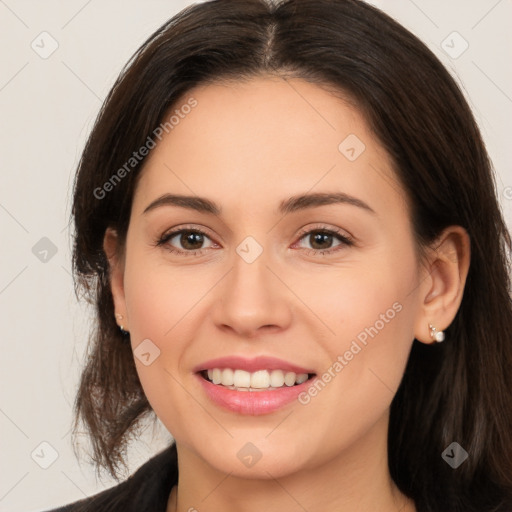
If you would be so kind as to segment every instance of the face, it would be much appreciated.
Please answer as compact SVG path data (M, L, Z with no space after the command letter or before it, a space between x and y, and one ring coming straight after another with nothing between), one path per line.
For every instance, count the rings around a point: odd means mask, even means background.
M403 375L419 312L418 287L421 278L407 203L388 157L356 109L318 86L296 79L256 78L248 82L202 86L188 92L182 104L194 97L198 105L172 129L150 153L135 193L118 287L113 290L117 310L124 313L130 332L139 377L152 408L182 448L211 467L238 475L267 478L269 472L276 477L318 466L357 447L367 449L387 427L389 407ZM191 196L196 202L174 201L170 196ZM247 457L262 457L252 468Z

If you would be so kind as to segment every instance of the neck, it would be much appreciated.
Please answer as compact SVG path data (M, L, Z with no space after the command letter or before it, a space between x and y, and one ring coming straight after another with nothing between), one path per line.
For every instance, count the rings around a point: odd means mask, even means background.
M319 466L309 467L279 478L273 478L269 470L269 479L249 479L219 472L189 449L178 444L179 485L173 488L168 501L167 512L193 512L213 510L255 512L276 512L291 509L328 512L374 512L415 512L414 503L400 492L390 477L387 456L387 415L371 429L364 438Z

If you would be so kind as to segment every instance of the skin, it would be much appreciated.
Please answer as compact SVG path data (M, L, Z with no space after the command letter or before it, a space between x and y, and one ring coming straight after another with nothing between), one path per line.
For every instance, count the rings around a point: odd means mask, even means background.
M317 85L302 80L263 76L246 81L202 86L189 91L183 101L193 96L199 105L152 150L135 191L126 243L122 248L114 230L106 231L104 245L112 270L112 290L117 314L122 314L134 349L147 338L160 349L160 355L147 367L135 358L141 384L155 412L177 442L180 482L170 493L167 511L322 511L367 512L415 511L414 504L398 491L390 477L387 462L387 434L390 404L402 378L413 339L432 344L429 322L442 331L451 323L460 304L469 263L469 240L464 230L456 225L445 230L420 263L412 229L406 195L395 175L391 161L356 108ZM322 373L349 349L356 336L375 323L397 302L402 308L306 406L295 401L280 410L263 416L242 415L224 410L208 400L193 371L194 366L209 359L235 354L247 357L271 355ZM280 201L308 192L343 192L365 202L374 212L349 204L330 204L280 215L277 211ZM144 213L146 206L165 193L196 195L215 201L222 209L220 217L168 204ZM196 244L199 255L171 254L169 248L193 252L178 235L160 247L155 242L173 227L205 230L208 236ZM250 265L236 253L236 247L249 235L261 245L263 253ZM337 147L350 134L355 134L367 147L355 161L349 161ZM317 229L335 229L355 241L349 247L335 237L315 243L314 235L300 234ZM236 455L248 441L255 445L263 457L248 469Z

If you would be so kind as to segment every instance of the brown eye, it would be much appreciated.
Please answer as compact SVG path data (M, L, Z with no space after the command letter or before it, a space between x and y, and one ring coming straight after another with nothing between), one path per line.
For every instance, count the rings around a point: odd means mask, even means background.
M196 229L179 229L163 235L157 243L158 246L163 246L172 253L176 253L184 255L195 255L205 249L213 246L209 236L200 230ZM210 245L204 247L205 242L210 241Z
M325 228L321 229L315 229L303 232L303 233L299 240L299 246L306 250L308 254L314 255L318 254L320 255L334 253L347 247L354 245L354 243L351 238L341 233L328 229ZM309 247L303 245L304 241L308 242Z
M308 235L312 248L320 250L323 249L327 249L331 247L333 242L333 235L329 233L317 231L316 232L312 232Z
M179 241L184 249L191 250L196 250L201 248L201 246L204 242L204 236L202 233L191 231L184 231L180 234Z

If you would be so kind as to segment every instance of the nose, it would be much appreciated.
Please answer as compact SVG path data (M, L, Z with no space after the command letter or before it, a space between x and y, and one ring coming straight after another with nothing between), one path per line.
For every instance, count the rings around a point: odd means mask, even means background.
M235 254L233 267L218 286L213 316L215 323L219 329L236 333L239 337L250 338L255 338L264 333L281 331L289 326L292 316L291 303L291 293L277 276L279 272L275 267L270 269L264 252L251 264Z

